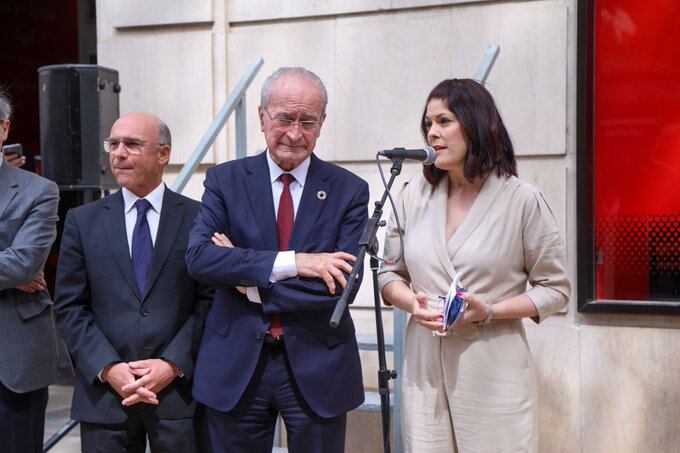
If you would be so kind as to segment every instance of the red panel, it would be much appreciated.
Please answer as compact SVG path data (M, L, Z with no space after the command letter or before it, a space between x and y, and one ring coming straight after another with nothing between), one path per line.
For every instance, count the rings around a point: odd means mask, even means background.
M597 299L650 300L678 300L680 281L680 240L678 236L680 216L680 0L597 0L595 5L594 84L595 224L597 256L596 275Z

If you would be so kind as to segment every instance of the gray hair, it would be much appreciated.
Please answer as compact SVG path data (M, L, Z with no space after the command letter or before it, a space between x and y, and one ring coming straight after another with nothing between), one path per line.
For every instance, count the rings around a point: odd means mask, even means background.
M10 120L12 116L13 111L12 104L9 98L8 94L4 89L0 88L0 120L4 121L6 120Z
M171 133L166 123L161 120L157 118L158 124L158 141L161 145L165 145L172 146L172 140Z
M278 80L285 76L294 75L306 78L314 82L319 88L322 94L322 99L323 103L322 108L322 113L324 113L327 105L328 99L327 91L321 79L313 72L301 67L281 67L268 76L262 87L260 106L264 108L268 107L270 92L272 88Z

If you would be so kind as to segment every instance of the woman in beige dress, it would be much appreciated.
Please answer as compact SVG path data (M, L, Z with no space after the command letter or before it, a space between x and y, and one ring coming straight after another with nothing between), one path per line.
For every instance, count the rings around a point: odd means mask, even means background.
M565 249L553 215L544 198L536 188L518 179L512 144L492 97L482 85L470 79L444 80L433 89L427 100L420 127L428 145L436 149L435 165L424 167L423 175L413 178L405 184L397 203L397 211L404 240L403 260L380 269L380 288L385 302L412 314L407 326L402 384L402 432L406 451L417 453L450 452L516 452L537 451L537 381L522 322L527 317L538 323L567 306L571 288L566 271ZM445 294L457 273L461 273L468 308L450 331L442 332L442 317L436 296ZM400 254L399 231L393 214L386 237L385 252L387 258L394 259Z

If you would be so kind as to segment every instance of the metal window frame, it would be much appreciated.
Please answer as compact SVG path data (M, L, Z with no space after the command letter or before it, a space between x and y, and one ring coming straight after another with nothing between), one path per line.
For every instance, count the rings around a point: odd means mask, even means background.
M651 314L658 315L680 315L680 302L614 300L596 299L595 292L594 204L594 94L594 46L595 0L579 0L577 15L577 186L577 282L578 312L589 313Z

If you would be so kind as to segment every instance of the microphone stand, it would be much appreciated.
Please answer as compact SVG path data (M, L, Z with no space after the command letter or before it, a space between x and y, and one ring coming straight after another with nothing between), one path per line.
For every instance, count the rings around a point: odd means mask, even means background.
M337 304L329 324L334 328L338 326L341 318L346 309L349 297L366 254L368 252L370 256L370 264L373 280L374 305L376 322L377 348L379 364L378 377L378 383L381 406L384 452L390 453L390 405L389 380L397 378L397 371L388 369L386 363L384 334L381 307L381 302L378 284L378 277L379 261L375 256L378 250L378 244L376 238L378 228L387 224L381 219L383 212L383 207L391 187L396 177L402 171L403 158L394 158L390 171L391 175L380 201L376 201L374 210L365 227L359 242L359 250L356 261L350 274L340 299Z

